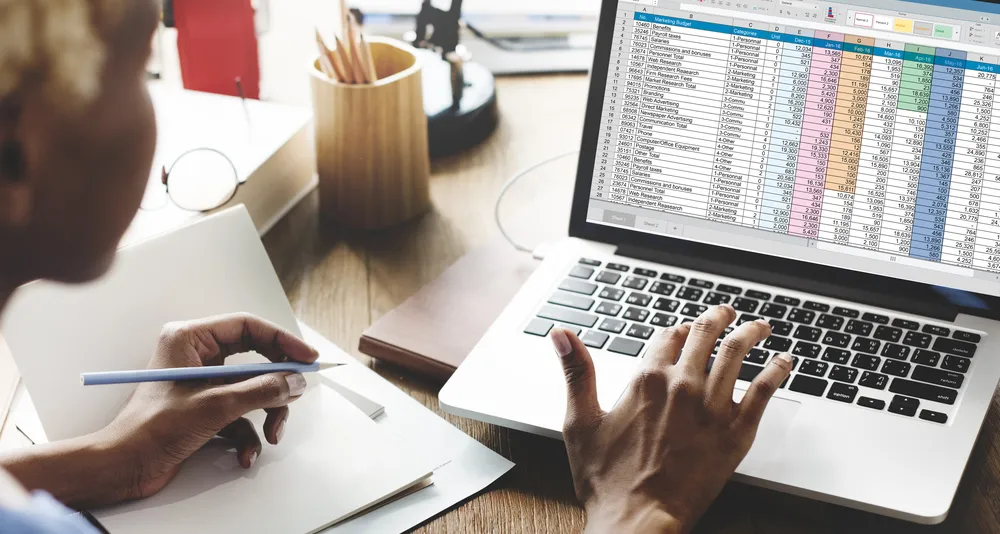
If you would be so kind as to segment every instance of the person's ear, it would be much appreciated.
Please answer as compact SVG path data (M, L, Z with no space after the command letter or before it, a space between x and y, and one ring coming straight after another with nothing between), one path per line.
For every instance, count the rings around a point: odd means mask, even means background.
M27 225L32 213L33 191L27 175L26 158L23 144L19 135L19 112L4 108L0 102L0 228L18 228Z

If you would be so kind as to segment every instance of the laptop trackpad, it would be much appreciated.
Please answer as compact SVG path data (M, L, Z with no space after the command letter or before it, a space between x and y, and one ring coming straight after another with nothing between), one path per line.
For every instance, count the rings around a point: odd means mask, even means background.
M782 456L785 449L784 445L787 432L802 405L799 402L777 398L772 398L767 407L760 423L755 441L749 453L739 467L739 471L744 474L750 474L764 470L773 465L782 461Z

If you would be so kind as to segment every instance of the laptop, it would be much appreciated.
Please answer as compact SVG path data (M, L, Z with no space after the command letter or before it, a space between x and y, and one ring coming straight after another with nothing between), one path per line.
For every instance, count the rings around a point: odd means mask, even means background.
M602 408L614 408L659 329L693 320L712 305L728 303L739 312L736 324L764 317L772 323L774 334L747 354L734 395L738 402L750 382L779 351L795 355L795 369L767 409L755 445L735 474L738 481L919 523L936 524L946 517L1000 378L1000 108L994 99L1000 65L989 20L1000 20L999 5L969 1L873 2L816 6L794 2L748 1L604 0L593 69L568 239L550 247L539 267L439 394L442 407L450 413L559 439L565 410L565 381L547 335L555 325L573 328L593 353Z

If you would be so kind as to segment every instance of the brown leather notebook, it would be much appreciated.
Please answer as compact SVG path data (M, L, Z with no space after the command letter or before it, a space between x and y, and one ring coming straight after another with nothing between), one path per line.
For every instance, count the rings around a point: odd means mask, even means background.
M506 241L497 240L474 250L449 268L436 280L368 328L361 338L358 350L372 357L398 365L435 380L446 381L470 352L539 264L531 255L515 251Z

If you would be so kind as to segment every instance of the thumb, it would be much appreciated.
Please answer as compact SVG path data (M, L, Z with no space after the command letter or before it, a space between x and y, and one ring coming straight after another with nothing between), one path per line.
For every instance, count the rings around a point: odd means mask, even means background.
M599 417L602 413L597 396L596 375L592 358L588 350L575 334L563 328L556 328L549 334L557 354L560 356L567 386L567 410L565 420L564 430L571 430L578 425L587 424Z
M228 385L215 387L209 390L219 405L226 407L226 415L233 420L249 412L260 409L267 409L285 406L298 399L305 391L307 384L305 377L300 374L279 374L273 373L255 377Z

